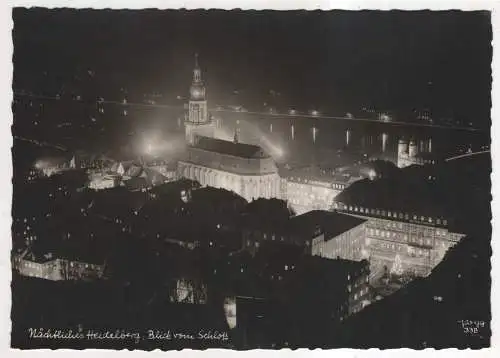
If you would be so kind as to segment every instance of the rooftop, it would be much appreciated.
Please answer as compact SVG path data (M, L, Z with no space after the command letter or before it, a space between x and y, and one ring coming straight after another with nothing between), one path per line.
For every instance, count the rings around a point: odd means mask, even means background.
M236 143L229 141L200 136L194 146L196 148L208 151L237 157L246 158L268 158L269 156L261 147L254 145L247 144L241 143Z
M333 238L366 222L367 220L336 212L318 210L314 210L298 216L293 217L290 221L290 229L292 234L298 233L302 233L309 236L314 234L318 230L324 233L326 239Z
M282 176L286 177L289 181L293 181L314 183L314 182L331 184L334 183L350 183L362 178L358 175L356 175L349 170L336 170L326 169L315 166L302 167L289 169L283 168L281 171Z
M433 183L414 182L401 178L397 179L381 179L373 181L363 180L354 183L338 195L334 201L349 205L354 205L366 208L389 210L412 214L429 216L442 217L444 214L444 203L442 199L442 194L439 190Z
M278 235L290 235L299 240L299 242L306 241L323 233L325 234L325 239L329 239L337 236L362 224L368 220L336 212L325 211L319 210L314 210L291 218L287 220L269 220L257 221L253 217L243 222L244 226L256 230L268 231Z

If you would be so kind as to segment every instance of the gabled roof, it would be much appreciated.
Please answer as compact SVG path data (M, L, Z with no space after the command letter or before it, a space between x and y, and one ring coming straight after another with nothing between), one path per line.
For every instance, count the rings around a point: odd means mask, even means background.
M244 158L268 158L269 156L261 147L254 145L239 143L206 137L201 136L197 138L197 141L194 147L203 150Z

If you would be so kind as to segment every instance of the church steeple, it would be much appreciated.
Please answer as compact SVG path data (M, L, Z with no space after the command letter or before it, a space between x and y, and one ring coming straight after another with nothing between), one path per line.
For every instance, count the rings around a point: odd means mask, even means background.
M206 95L206 89L202 80L201 71L198 60L198 53L195 54L195 59L192 82L190 88L190 97L188 105L188 112L185 118L185 123L186 139L189 144L194 144L196 136L214 137L214 124L211 120L208 111Z

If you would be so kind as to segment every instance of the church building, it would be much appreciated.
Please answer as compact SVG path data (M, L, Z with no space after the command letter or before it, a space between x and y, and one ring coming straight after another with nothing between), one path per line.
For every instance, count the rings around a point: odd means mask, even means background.
M197 181L202 185L230 190L243 197L248 201L259 198L281 198L281 181L277 167L272 157L259 146L240 143L237 130L232 141L227 141L214 138L215 132L215 125L208 112L205 87L201 77L201 70L198 64L198 56L196 56L193 80L190 90L190 99L185 120L185 132L187 147L185 155L178 163L178 176Z

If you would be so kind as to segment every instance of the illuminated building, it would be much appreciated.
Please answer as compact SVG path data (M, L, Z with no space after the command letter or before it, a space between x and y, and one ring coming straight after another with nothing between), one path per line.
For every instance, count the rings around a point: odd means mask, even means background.
M111 161L104 158L104 157L97 155L88 154L81 151L77 151L73 156L69 162L69 169L80 169L95 170L102 169L111 164Z
M215 125L208 112L206 96L206 90L201 75L201 70L198 64L198 56L196 53L195 66L193 73L193 80L190 89L190 98L188 106L188 111L185 120L185 128L186 142L192 146L195 142L195 136L214 137Z
M178 162L178 176L198 181L201 185L227 189L236 193L249 201L258 198L281 198L281 180L276 166L271 156L266 153L258 146L226 141L204 137L199 137L195 145L188 147L186 156Z
M60 173L71 168L66 158L62 157L53 158L46 158L38 160L33 167L41 174L44 176L49 177L55 174Z
M346 259L355 260L367 259L370 261L371 281L376 281L388 272L404 275L426 277L443 258L448 249L458 243L464 235L449 231L447 227L447 220L442 218L425 216L406 213L402 211L363 207L357 205L345 204L342 197L337 197L333 208L344 213L348 213L357 217L366 219L365 230L365 239L352 240L348 237L341 237L339 241L323 253L335 257L339 256Z
M328 175L315 168L308 168L306 169L294 170L286 173L286 198L296 214L302 214L312 210L328 210L332 207L333 200L338 194L352 183L362 178L348 175L337 174L335 175Z
M104 278L104 264L91 262L85 262L81 260L72 260L64 258L56 258L49 254L38 257L31 256L28 248L19 254L13 256L13 269L23 276L32 277L54 281L69 280L92 280Z
M90 189L99 190L111 188L113 188L119 185L120 181L120 177L116 175L108 174L93 174L89 176L89 182L88 186Z
M164 172L168 174L173 178L175 174L171 173L172 169L165 164L161 164L162 162L149 163L149 165L137 163L136 161L124 161L122 162L117 162L112 165L108 173L106 173L105 177L110 176L114 176L114 174L119 177L124 186L131 190L141 190L165 183L169 179L160 172Z
M318 256L329 258L336 258L337 256L333 256L329 250L329 242L337 240L340 238L347 237L352 241L357 241L364 237L366 220L341 213L319 210L314 210L303 214L292 217L288 221L280 223L266 223L251 221L243 222L243 248L253 254L268 243L274 243L292 245L299 247L305 253L309 255ZM342 255L337 255L342 259Z
M177 176L197 181L203 186L208 186L227 189L236 193L249 201L260 197L269 198L280 198L282 191L281 182L276 165L271 156L258 146L240 143L238 139L238 132L235 133L234 141L226 141L213 138L213 124L207 113L207 103L205 97L205 88L201 79L201 72L197 62L196 64L188 109L185 123L186 139L188 146L184 158L178 161Z
M413 165L420 165L435 164L436 161L433 155L429 151L428 153L419 151L416 143L414 140L408 141L401 138L398 143L397 164L398 167L401 168L407 167ZM429 149L430 147L430 141L429 143Z

